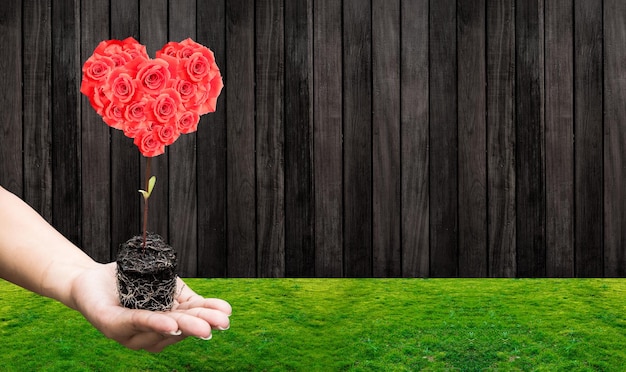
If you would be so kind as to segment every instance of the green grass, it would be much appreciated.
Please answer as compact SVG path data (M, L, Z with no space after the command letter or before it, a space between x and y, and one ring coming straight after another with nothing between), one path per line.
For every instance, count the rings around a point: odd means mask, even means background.
M626 369L626 280L610 279L523 279L355 279L187 279L188 284L202 295L224 298L234 306L230 330L215 333L211 342L188 338L158 354L130 351L103 337L78 314L53 301L32 294L5 282L0 282L0 370L107 371L412 371L416 370L439 371L451 370L470 371L621 371Z

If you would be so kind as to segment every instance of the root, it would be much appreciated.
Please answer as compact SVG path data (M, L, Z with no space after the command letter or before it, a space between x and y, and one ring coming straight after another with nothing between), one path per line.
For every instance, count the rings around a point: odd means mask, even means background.
M176 293L177 282L176 267L176 254L173 248L166 244L161 237L155 234L149 234L145 251L142 248L142 236L134 237L122 245L118 254L117 263L117 270L118 292L121 304L126 308L159 311L171 310Z

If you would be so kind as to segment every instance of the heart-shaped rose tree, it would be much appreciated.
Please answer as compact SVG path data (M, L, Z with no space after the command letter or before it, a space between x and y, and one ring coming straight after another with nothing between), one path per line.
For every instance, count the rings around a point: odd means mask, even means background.
M165 147L175 142L180 135L195 132L201 115L215 111L218 97L223 87L223 82L212 51L206 47L189 39L179 42L170 42L157 52L155 60L149 57L144 46L131 37L124 40L109 40L101 42L94 51L93 55L84 63L81 92L88 97L91 104L107 125L123 131L126 136L133 139L140 152L146 159L146 175L145 190L139 190L144 200L143 236L135 236L120 246L117 259L118 271L118 290L121 304L126 307L153 310L166 310L171 308L176 288L176 252L156 234L147 233L148 200L155 183L155 178L150 176L150 158L164 153Z

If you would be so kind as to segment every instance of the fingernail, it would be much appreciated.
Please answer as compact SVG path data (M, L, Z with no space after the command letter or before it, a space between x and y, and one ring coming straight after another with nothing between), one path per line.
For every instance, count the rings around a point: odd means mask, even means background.
M212 338L212 334L209 335L209 336L205 338L206 337L198 337L201 339L207 341L207 340L211 340Z
M180 330L175 330L177 331L173 331L169 332L169 335L174 336L178 336L182 334L182 331Z
M221 327L215 327L220 331L225 331L229 329L230 328L230 324L229 326L225 328Z

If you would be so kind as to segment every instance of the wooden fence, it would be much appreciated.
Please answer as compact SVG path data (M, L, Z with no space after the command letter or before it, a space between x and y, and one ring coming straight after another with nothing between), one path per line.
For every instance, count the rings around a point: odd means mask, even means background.
M197 133L183 137L152 163L158 182L151 201L150 230L160 233L180 251L182 276L217 277L426 277L626 277L626 2L615 0L296 0L11 0L0 4L0 81L4 93L0 98L0 184L23 198L69 238L100 262L114 259L118 244L140 232L140 194L145 163L130 140L105 125L79 92L82 64L101 40L132 36L144 43L151 54L168 41L190 37L213 49L226 83L215 113L203 117Z

